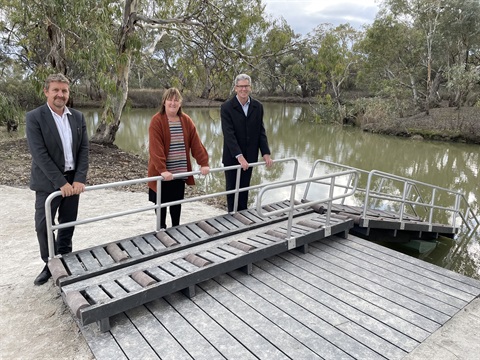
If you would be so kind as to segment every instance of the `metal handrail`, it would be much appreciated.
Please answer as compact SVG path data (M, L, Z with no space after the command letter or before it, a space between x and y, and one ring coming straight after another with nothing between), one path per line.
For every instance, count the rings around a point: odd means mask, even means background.
M327 203L326 219L325 228L327 237L328 235L328 229L330 229L330 219L332 202L336 200L345 198L351 196L355 193L358 182L359 174L356 170L348 170L342 172L314 177L309 177L305 179L287 181L279 184L271 184L266 186L261 189L257 197L256 211L259 216L266 217L283 214L288 211L287 239L291 240L291 231L294 211L300 209L312 206L321 203ZM325 179L330 179L329 186L329 194L326 198L320 199L306 203L295 204L295 191L297 185L306 183L308 187L313 182L318 182ZM263 196L266 192L281 188L283 187L291 187L290 196L290 204L288 208L265 212L262 206L262 202ZM353 185L348 192L335 196L336 180L339 177L348 175L351 181L353 179Z
M169 206L191 202L195 202L215 197L224 196L228 194L236 194L234 208L237 209L238 193L244 191L261 188L263 184L240 188L237 180L236 189L198 196L166 203L161 203L161 182L165 179L161 176L143 178L89 186L85 186L85 192L104 189L126 186L157 181L157 204L145 206L136 209L132 209L94 217L53 225L52 216L50 209L52 200L61 195L61 191L55 191L48 196L45 202L49 258L54 258L55 254L54 245L54 231L60 229L94 222L117 217L129 215L152 210L156 210L156 231L160 231L160 209ZM229 170L237 170L239 175L242 170L241 164L232 166L211 169L209 173L223 172ZM295 178L298 171L298 160L295 158L287 158L272 161L276 163L294 162L294 167L293 175ZM184 178L190 176L200 175L201 171L192 171L173 175L173 179ZM257 167L265 164L265 162L250 163L248 167ZM273 182L273 184L281 184L290 179ZM238 174L237 179L240 179Z
M456 222L457 216L461 216L462 220L469 230L472 230L468 220L470 218L477 224L473 227L479 227L480 221L477 216L471 208L464 194L461 192L422 182L391 174L376 170L371 170L369 174L366 190L364 207L362 216L365 218L368 210L368 203L370 198L400 202L400 221L404 221L404 208L407 204L413 207L418 206L425 208L428 215L427 223L431 226L433 225L433 214L434 210L443 210L452 213L451 225L455 230L457 227ZM404 189L401 196L393 196L383 195L380 193L371 191L371 187L375 176L396 181L403 183ZM435 200L437 192L443 192L450 196L455 196L455 204L451 207L439 205ZM421 197L418 187L420 186L431 190L431 198L429 203ZM416 200L408 200L407 195L412 187L419 196ZM465 215L459 210L463 202L466 206Z
M463 193L434 185L383 172L376 170L368 171L337 163L321 159L317 159L313 165L310 176L312 176L319 164L324 164L345 169L352 169L357 171L362 175L368 175L367 183L365 188L357 187L357 191L365 194L362 217L365 219L369 209L376 209L379 200L384 200L400 203L400 221L403 221L405 214L405 206L409 206L415 216L420 217L417 212L416 205L425 209L426 222L432 227L433 223L433 212L436 210L444 210L452 213L452 219L451 224L456 230L456 220L459 215L466 227L470 230L480 227L480 221L478 217L470 206L466 197ZM388 179L403 183L403 189L398 195L390 193L385 193L383 189ZM448 196L455 196L455 203L451 206L442 206L434 201L438 192L446 192ZM418 187L424 187L431 190L431 199L428 203L422 195ZM374 178L376 175L379 179L379 183L375 186ZM344 187L346 192L350 184L348 182ZM461 210L462 205L466 207L463 214ZM410 196L415 196L415 200L409 200ZM307 197L308 189L308 185L304 196ZM368 219L363 225L368 226ZM475 224L471 227L470 220ZM371 199L372 205L368 206Z
M335 166L340 168L350 170L354 170L359 175L364 174L368 175L368 171L341 164L335 163L327 160L321 159L317 159L313 164L310 173L309 177L312 178L319 164L326 164L331 166ZM341 184L337 184L337 188L344 188L345 193L351 189L352 185L352 179L348 179L345 185ZM303 199L307 199L308 193L310 189L310 183L306 186L304 194ZM358 187L358 182L359 178L357 178L357 182L355 185L357 190L363 192L366 190ZM320 184L329 186L330 183L319 181ZM347 197L343 197L341 203L342 205Z

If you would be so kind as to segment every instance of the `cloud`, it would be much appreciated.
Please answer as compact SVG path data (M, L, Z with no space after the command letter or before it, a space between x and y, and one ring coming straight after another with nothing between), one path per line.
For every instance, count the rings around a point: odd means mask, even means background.
M304 35L311 31L320 24L328 23L336 26L341 24L348 23L353 27L359 29L364 25L372 23L378 11L378 7L373 0L360 2L352 1L346 1L338 3L333 1L320 0L312 1L289 1L265 0L266 8L266 12L270 14L275 18L283 17L294 31Z

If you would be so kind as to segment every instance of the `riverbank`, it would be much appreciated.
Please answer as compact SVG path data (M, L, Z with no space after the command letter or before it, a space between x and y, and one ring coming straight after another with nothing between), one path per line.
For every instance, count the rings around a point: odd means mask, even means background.
M362 130L374 133L394 136L411 137L420 140L424 139L441 141L456 142L461 142L475 144L480 144L480 107L463 107L459 109L446 107L430 109L428 116L425 112L408 117L372 122L365 122L362 126Z
M89 169L87 177L87 186L137 179L146 178L148 162L147 160L135 154L128 153L120 149L116 146L106 146L90 143L89 154ZM30 178L31 156L28 149L26 138L16 139L0 139L0 185L4 185L16 187L28 187ZM138 184L124 187L117 189L124 191L143 193L146 199L148 191L146 184ZM205 203L220 209L226 209L226 200L222 197L220 198L213 198L205 200ZM204 194L200 187L194 186L187 186L185 196L190 197L198 196Z
M458 142L474 144L480 144L480 107L462 107L458 109L444 104L440 107L430 109L429 114L423 112L407 117L391 118L380 110L373 110L371 115L359 114L345 121L350 125L359 127L364 131L383 135L407 137L417 140L430 140L452 142ZM152 89L130 89L128 100L130 108L146 108L153 109L158 108L161 98L162 90ZM255 97L262 102L267 103L310 104L315 108L318 98L302 98L298 96L283 97L273 96L259 96ZM225 99L203 99L185 95L183 102L183 108L194 107L219 108ZM79 109L86 108L100 108L103 104L99 101L93 101L86 98L80 98L72 106ZM0 141L8 137L6 126L0 126Z

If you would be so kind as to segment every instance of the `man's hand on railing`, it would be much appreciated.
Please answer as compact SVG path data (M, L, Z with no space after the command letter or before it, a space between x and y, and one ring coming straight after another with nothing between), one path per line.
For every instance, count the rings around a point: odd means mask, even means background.
M265 154L263 157L263 158L265 162L267 167L269 167L273 165L273 158L272 160L269 154Z
M66 184L61 187L60 188L60 192L61 190L62 197L67 197L73 195L74 195L74 191L72 186L71 184L67 182Z
M72 186L73 186L74 193L78 195L85 191L85 184L84 184L80 182L73 182Z
M243 170L246 171L248 169L249 165L244 156L243 155L239 155L237 159Z

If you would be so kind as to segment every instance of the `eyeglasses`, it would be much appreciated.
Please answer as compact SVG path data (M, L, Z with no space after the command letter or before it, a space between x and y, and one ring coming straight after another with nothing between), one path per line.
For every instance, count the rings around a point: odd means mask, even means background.
M250 87L250 85L236 85L237 88L246 89Z

